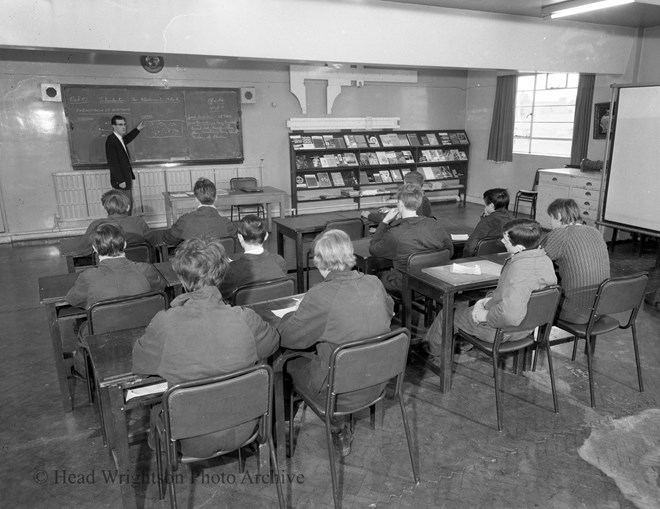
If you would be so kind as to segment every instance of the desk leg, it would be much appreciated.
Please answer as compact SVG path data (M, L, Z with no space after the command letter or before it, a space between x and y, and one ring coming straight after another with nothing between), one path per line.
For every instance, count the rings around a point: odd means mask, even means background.
M440 387L441 392L445 394L451 392L451 384L453 365L453 316L454 296L453 292L448 291L443 294L442 303L443 307L441 311L443 323L442 324L442 332L443 336L441 356L440 360L441 364Z
M410 332L412 337L411 325L412 319L412 291L410 290L408 277L405 273L403 277L402 298L402 311L401 322L403 327L407 328Z
M56 373L58 380L62 405L65 412L71 412L73 408L73 399L70 392L68 378L65 367L61 336L57 315L56 305L46 305L47 316L53 349Z
M277 251L280 256L284 257L284 236L281 232L279 228L278 228L276 241L277 239Z
M269 200L269 202L263 204L265 209L267 224L267 228L269 232L272 231L272 204Z
M118 480L120 484L123 508L129 508L133 509L137 507L135 496L135 491L131 483L132 478L129 451L127 419L126 418L123 388L116 386L107 387L107 395L109 399L109 406L111 414L111 425L109 430L108 445L110 454L113 458L118 472Z
M296 252L296 263L297 285L297 289L298 293L304 293L305 290L304 285L304 277L303 254L303 244L302 233L296 231L296 238L295 242Z

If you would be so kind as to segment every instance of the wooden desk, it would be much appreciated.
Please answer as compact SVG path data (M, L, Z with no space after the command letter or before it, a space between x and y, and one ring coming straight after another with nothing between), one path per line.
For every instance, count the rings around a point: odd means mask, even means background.
M296 269L297 291L300 293L304 292L304 268L303 235L308 234L317 234L324 230L326 224L331 221L357 218L361 217L359 210L346 211L317 214L311 214L292 217L285 217L275 218L274 221L277 225L277 251L280 256L284 256L284 237L286 236L290 238L294 241L296 250Z
M426 274L423 269L403 270L404 284L402 294L404 311L403 324L410 331L411 319L412 291L417 292L442 304L442 351L440 357L440 390L444 393L450 393L453 361L452 341L453 333L453 316L454 298L457 293L469 290L482 289L496 286L500 276L485 274L480 276L466 275L459 281L451 282ZM455 260L455 263L461 263L487 260L502 265L510 253L499 253L481 257L467 258Z
M59 246L61 256L65 257L67 266L67 271L70 273L74 273L77 267L85 267L95 265L93 253L81 254L78 250L80 246L80 239L76 238L72 238L70 239L66 239L61 242Z
M133 345L144 332L145 327L130 329L85 337L85 345L89 352L101 401L102 418L108 442L109 456L119 475L128 475L131 479L133 467L130 459L128 425L126 411L132 408L160 403L162 392L134 398L127 402L125 398L127 390L146 385L162 382L160 377L141 377L132 373L132 353ZM278 458L285 458L285 436L283 367L276 364L275 375L275 420ZM255 310L270 325L276 328L280 320L272 311L289 307L295 304L301 295L269 301L248 306ZM122 504L124 508L136 508L135 492L130 483L121 483ZM269 455L262 451L259 456L264 462L260 466L267 469Z
M365 237L365 238L353 241L354 251L357 269L366 274L376 274L379 272L393 267L393 261L386 258L375 257L369 253L369 246L371 241L371 237Z
M65 315L70 319L83 318L87 315L85 310L71 306L65 301L66 294L74 285L78 275L74 272L61 275L40 277L38 281L40 304L45 307L54 355L55 365L62 405L65 412L70 412L73 408L73 397L69 385L69 375L66 370L65 355L60 328L60 318Z
M250 193L242 191L223 191L228 194L218 194L215 203L216 207L238 205L261 204L265 206L269 230L272 230L272 203L279 203L279 214L283 216L286 209L287 192L270 186L264 186L262 192ZM165 202L166 218L168 229L182 215L192 210L196 209L199 204L192 192L182 193L178 193L162 192Z

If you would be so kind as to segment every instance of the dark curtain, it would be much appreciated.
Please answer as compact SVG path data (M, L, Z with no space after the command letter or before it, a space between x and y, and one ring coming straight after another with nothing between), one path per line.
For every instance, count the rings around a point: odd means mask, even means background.
M496 94L488 147L487 159L499 162L512 161L513 149L515 103L517 84L517 75L508 75L497 77Z
M581 74L579 80L575 109L573 134L571 150L571 165L579 165L583 159L587 157L588 145L591 128L591 115L595 82L595 75L591 74Z

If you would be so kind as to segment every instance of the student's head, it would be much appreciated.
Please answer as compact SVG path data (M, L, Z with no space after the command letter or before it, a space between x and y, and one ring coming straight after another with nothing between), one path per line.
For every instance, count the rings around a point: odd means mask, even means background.
M508 209L510 199L508 191L502 188L487 189L483 194L483 198L487 213L491 213L496 210L504 209Z
M111 120L111 123L113 131L123 136L127 130L126 121L125 117L118 115L114 115Z
M238 227L239 234L239 239L242 239L242 243L257 245L262 245L267 238L268 234L264 220L255 215L247 215L242 218Z
M117 225L110 223L103 223L97 227L92 244L94 250L101 256L117 257L123 254L126 244L125 238L122 229Z
M206 286L217 286L222 280L229 266L229 260L221 243L215 240L200 238L192 238L183 242L177 249L172 265L174 270L186 291L191 292L198 290Z
M555 199L548 207L547 212L551 219L552 228L556 228L565 225L578 223L582 222L582 217L577 203L572 199Z
M129 210L130 202L128 196L120 191L112 189L103 194L101 198L102 205L106 211L108 215L125 214Z
M213 205L215 201L216 197L216 187L214 183L209 180L205 178L201 178L196 181L193 191L195 196L200 203L206 205Z
M415 184L422 187L425 181L425 180L422 174L415 170L408 172L404 177L404 183Z
M324 277L331 271L343 271L350 270L355 264L355 259L353 245L348 234L341 230L333 229L324 232L317 237L314 242L312 247L314 255L314 263Z
M542 230L540 224L534 220L526 219L516 219L506 223L503 227L503 237L502 242L506 247L508 252L513 253L525 250L538 248L541 238Z
M397 196L397 200L407 211L416 211L421 205L424 194L420 185L409 183L405 183L399 190Z

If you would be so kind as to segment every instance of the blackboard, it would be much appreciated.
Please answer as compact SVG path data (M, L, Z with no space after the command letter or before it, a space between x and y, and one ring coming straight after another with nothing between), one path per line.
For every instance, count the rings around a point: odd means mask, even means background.
M142 120L146 126L128 147L134 165L170 162L201 163L234 163L243 161L243 150L241 126L240 89L185 88L123 87L112 87L67 85L63 88L63 102L67 123L72 164L74 168L106 167L105 140L112 133L111 119L115 114L126 117L129 131Z
M654 233L660 231L660 217L658 203L660 192L660 142L660 85L613 85L612 110L614 114L610 124L610 136L605 168L605 189L602 209L601 220L609 226L625 228L629 227Z

